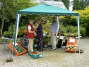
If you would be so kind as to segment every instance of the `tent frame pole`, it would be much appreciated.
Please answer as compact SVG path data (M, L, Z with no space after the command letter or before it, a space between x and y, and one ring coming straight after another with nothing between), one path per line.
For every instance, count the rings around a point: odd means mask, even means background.
M58 26L58 32L59 32L60 23L59 22L59 16L57 16L57 20ZM57 34L58 34L59 33L57 33Z
M59 27L60 25L59 20L59 16L56 16L56 20L58 25L57 34L56 32L57 36L59 32ZM56 45L58 43L58 39L55 40L57 40Z
M19 25L21 14L16 14L16 23L14 35L14 46L16 46L16 43L18 32Z
M77 20L78 32L78 44L79 54L80 52L80 16L77 16Z

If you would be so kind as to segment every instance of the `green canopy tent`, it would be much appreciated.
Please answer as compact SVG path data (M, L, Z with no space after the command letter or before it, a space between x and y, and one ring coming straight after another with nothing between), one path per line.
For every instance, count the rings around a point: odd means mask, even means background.
M16 20L16 27L14 35L14 46L15 46L17 38L18 31L20 18L21 14L25 14L38 15L46 15L57 16L57 20L59 23L58 16L66 16L64 15L72 16L76 16L77 18L78 34L78 47L79 45L80 41L79 43L80 38L80 34L79 21L80 18L79 13L77 13L67 10L68 9L58 8L58 7L46 4L40 4L38 5L37 5L33 7L28 8L21 10L17 11Z

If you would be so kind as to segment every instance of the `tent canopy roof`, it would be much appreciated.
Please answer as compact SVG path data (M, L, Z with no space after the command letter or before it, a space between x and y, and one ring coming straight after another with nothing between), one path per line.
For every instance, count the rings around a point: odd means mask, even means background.
M79 16L79 13L73 12L66 9L60 8L55 6L44 4L41 4L28 8L22 10L18 10L17 13L20 14L29 14L42 15L61 15L59 16L68 15Z

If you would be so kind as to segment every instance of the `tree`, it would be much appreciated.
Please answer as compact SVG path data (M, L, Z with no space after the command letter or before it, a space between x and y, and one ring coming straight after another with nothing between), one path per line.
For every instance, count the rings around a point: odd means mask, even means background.
M69 0L62 0L64 4L68 9L69 7Z
M83 10L78 10L76 11L80 13L80 24L83 28L84 27L86 32L85 33L86 36L89 36L89 7L88 7Z
M88 2L83 0L74 0L74 10L79 10L84 9L87 5L88 7Z
M87 6L89 6L89 0L74 0L73 3L74 6L73 7L74 10L79 10L83 9ZM62 0L67 8L69 7L69 4L70 0Z
M3 29L8 28L9 25L14 23L15 22L16 12L18 10L29 7L33 5L34 4L30 3L30 0L0 0L0 3L2 3L2 6L0 10L0 26L1 24L0 28L1 26L0 31L0 35L2 36L3 27L5 28ZM9 24L6 26L4 25Z

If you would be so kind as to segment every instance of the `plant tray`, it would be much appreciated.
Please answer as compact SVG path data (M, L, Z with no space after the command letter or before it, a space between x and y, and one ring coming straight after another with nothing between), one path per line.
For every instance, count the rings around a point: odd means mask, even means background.
M40 54L37 52L32 52L28 53L28 56L30 56L35 59L40 58Z
M72 53L76 53L76 50L70 50L72 49L69 50L65 49L66 52Z
M27 53L27 50L26 49L22 47L20 43L16 43L18 44L15 46L11 43L9 43L7 47L14 53L15 53L16 56L19 56Z

